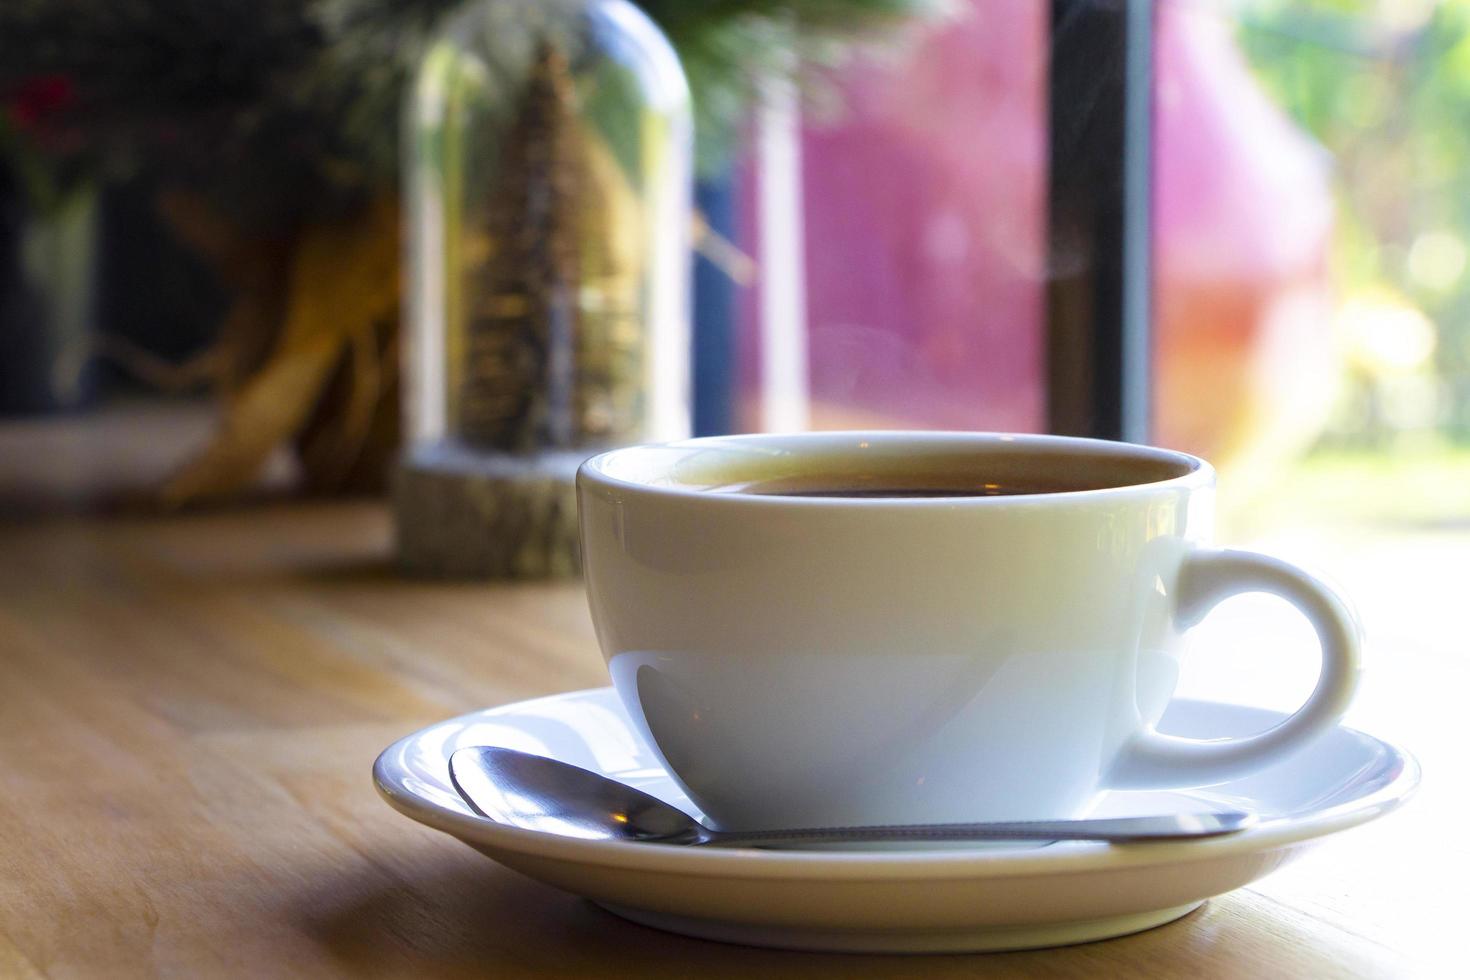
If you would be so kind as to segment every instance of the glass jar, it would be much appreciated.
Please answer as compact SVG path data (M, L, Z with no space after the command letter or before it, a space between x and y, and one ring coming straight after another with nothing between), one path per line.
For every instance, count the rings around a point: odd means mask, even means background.
M676 56L660 31L627 0L478 0L456 15L426 52L411 97L406 150L410 246L408 433L415 442L447 438L485 449L521 453L544 449L593 449L626 442L679 438L688 431L690 152L689 92Z
M396 491L400 564L416 572L531 577L576 570L575 466L606 446L681 438L689 433L689 337L691 130L688 87L675 53L654 24L627 0L475 0L449 19L427 49L409 97L405 156L409 267L405 401L407 447Z

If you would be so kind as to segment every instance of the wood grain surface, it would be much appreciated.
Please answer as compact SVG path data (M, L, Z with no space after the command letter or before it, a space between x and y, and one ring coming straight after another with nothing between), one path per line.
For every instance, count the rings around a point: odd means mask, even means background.
M411 583L389 573L387 512L378 504L282 504L177 517L27 517L0 522L0 977L70 977L893 976L1365 977L1455 975L1470 862L1455 817L1465 813L1464 642L1449 631L1463 585L1464 531L1325 545L1386 631L1355 720L1415 747L1426 765L1426 790L1404 812L1326 843L1296 865L1170 925L1128 938L1057 950L987 955L915 957L817 955L749 949L672 936L624 922L580 900L519 876L388 809L372 789L370 763L390 740L438 719L499 702L606 683L578 585L504 587ZM1236 678L1228 655L1201 660ZM1242 630L1273 622L1235 611ZM1280 698L1299 697L1289 670ZM1213 642L1234 644L1228 624ZM1250 656L1275 656L1258 642Z

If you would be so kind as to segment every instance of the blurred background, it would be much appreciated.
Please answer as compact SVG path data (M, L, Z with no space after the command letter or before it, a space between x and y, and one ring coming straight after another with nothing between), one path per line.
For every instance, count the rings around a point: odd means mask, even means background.
M278 353L279 321L315 299L299 280L301 245L318 226L388 243L398 235L393 188L398 88L447 3L279 5L220 4L187 13L140 1L115 14L74 17L66 0L24 0L4 13L0 90L0 446L12 462L47 446L44 465L10 466L0 496L13 509L115 499L114 489L169 506L249 499L261 492L378 493L397 442L396 295L364 314L379 321L370 353L319 369L307 383L314 395L289 425L221 410ZM1461 192L1470 137L1470 5L1456 0L1171 0L1157 5L1152 34L1150 441L1209 455L1222 468L1227 525L1248 536L1309 519L1408 529L1465 520L1470 431L1470 196ZM998 0L882 9L901 26L806 65L799 99L741 102L701 131L698 214L705 228L693 315L694 428L701 433L780 427L944 427L1042 431L1048 427L1047 285L1067 256L1048 241L1048 69L1067 4ZM210 454L220 423L261 432L191 472L190 463ZM375 410L343 414L366 363ZM768 59L753 59L742 78L768 71Z

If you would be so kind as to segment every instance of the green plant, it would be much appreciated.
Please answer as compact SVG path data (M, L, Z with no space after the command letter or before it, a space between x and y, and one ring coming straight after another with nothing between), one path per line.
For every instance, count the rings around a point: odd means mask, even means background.
M65 85L69 97L29 128L43 148L62 134L116 171L145 168L207 193L238 222L258 226L311 214L331 215L360 206L364 196L392 181L398 158L397 131L402 89L436 23L464 0L213 0L208 3L145 0L100 4L90 0L9 0L0 7L0 105L10 104L49 80ZM669 36L689 72L708 161L720 150L763 72L832 63L854 40L901 19L944 9L942 0L643 0L641 5Z
M1367 5L1358 0L1258 0L1245 9L1239 35L1255 69L1277 100L1326 146L1334 156L1340 217L1336 259L1343 286L1350 292L1380 287L1400 296L1427 315L1438 330L1433 365L1445 403L1442 427L1459 442L1470 441L1470 186L1470 1L1444 0L1437 4ZM1357 419L1341 436L1351 440L1377 440L1390 433L1372 430L1390 424L1370 417Z

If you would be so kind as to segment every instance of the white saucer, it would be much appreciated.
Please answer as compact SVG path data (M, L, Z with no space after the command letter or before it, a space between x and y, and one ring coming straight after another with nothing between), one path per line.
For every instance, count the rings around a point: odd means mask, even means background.
M1258 813L1262 823L1237 835L1193 842L1132 844L1059 843L1037 848L858 851L797 851L714 849L587 840L503 826L471 814L448 782L448 757L462 745L499 745L543 754L614 777L698 813L635 734L615 693L606 687L506 705L439 723L391 744L374 763L376 786L392 807L418 821L451 834L508 867L596 902L627 919L684 934L746 944L829 951L968 951L1015 949L1076 943L1137 932L1179 918L1207 899L1250 883L1297 857L1320 838L1378 817L1401 804L1419 780L1418 764L1405 752L1359 731L1341 727L1293 758L1259 773L1200 791L1110 793L1097 813L1119 815L1229 807ZM1284 716L1260 709L1182 700L1172 703L1161 729L1184 736L1217 737L1261 731Z

